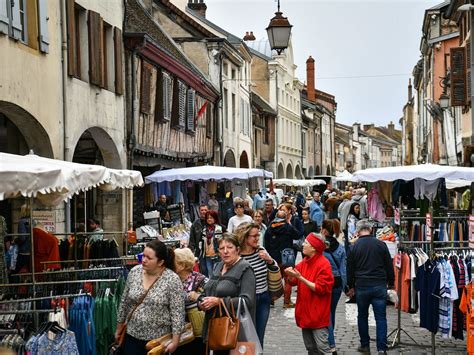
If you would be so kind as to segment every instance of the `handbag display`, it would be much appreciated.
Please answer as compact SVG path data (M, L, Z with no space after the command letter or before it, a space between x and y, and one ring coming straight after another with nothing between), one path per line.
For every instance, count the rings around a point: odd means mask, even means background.
M219 307L219 316L217 316L217 307L215 307L212 317L209 321L209 328L207 345L210 350L230 350L235 348L237 344L237 339L240 326L240 321L236 316L234 307L232 301L230 302L232 314L230 314L223 300L220 298ZM225 314L221 313L224 308Z
M186 314L189 321L192 325L193 332L195 337L201 337L202 335L203 326L205 314L205 312L200 310L196 307L186 311Z
M284 292L282 278L280 269L279 267L277 271L268 270L268 289L272 300L274 301L278 299L282 296Z
M125 324L124 324L119 333L118 336L117 344L121 347L123 347L124 342L126 334L127 326L128 323L132 317L133 314L140 305L142 304L151 288L152 288L159 278L158 276L142 296L126 318Z

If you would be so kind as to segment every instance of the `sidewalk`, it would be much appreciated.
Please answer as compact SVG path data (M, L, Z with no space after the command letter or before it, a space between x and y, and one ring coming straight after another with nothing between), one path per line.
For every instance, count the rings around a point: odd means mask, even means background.
M275 307L271 309L269 322L266 329L264 354L272 355L301 354L307 354L302 338L301 331L296 325L294 318L294 309L283 309L281 299L276 302ZM357 326L357 304L345 304L346 297L343 295L338 305L336 317L336 339L338 355L343 354L359 354L356 349L360 345ZM401 337L402 345L388 351L389 354L431 354L431 333L419 327L419 319L418 314L407 314L402 312L402 328L423 347L404 344L412 342L404 332ZM436 354L466 354L466 342L452 339L446 339L436 336ZM397 310L392 306L387 306L387 313L388 329L389 333L397 327ZM370 335L375 339L371 343L371 352L376 355L375 334L375 320L371 311L369 318ZM393 338L389 338L390 344Z

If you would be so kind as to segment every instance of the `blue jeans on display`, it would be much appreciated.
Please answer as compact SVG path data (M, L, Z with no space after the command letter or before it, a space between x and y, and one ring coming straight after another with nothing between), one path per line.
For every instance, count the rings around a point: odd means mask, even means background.
M267 323L269 318L270 308L270 303L271 299L268 291L256 295L256 330L262 347L263 349L264 343L264 336Z
M342 286L335 288L333 288L332 293L331 301L330 318L331 323L329 327L328 326L329 337L328 335L329 344L331 348L335 348L336 346L334 335L335 323L335 319L336 309L337 305L342 293Z
M369 338L368 315L369 306L372 305L376 323L376 335L377 351L387 351L387 327L386 308L387 290L386 286L356 287L355 291L356 295L356 301L358 309L358 327L361 345L363 347L369 347L370 337Z

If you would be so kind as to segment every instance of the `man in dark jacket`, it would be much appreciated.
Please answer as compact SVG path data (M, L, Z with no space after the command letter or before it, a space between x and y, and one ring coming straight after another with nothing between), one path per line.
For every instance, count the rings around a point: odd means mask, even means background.
M292 217L291 213L287 214L284 210L279 210L276 215L276 217L265 232L264 238L267 251L274 260L276 260L279 266L283 277L285 281L284 292L284 308L293 308L294 304L291 301L291 286L288 282L286 273L284 273L284 267L293 266L295 265L282 265L282 251L288 252L292 252L294 257L293 240L299 239L300 234L296 228L292 226L290 222Z
M204 227L206 223L205 218L206 214L209 210L207 205L199 205L199 218L194 221L190 229L189 247L195 254L199 252L195 249L198 247L199 242L202 237L202 232Z
M277 211L274 207L274 204L272 198L268 198L265 202L263 214L263 222L267 227L271 224L275 217Z
M352 297L355 292L358 311L358 327L361 345L358 349L361 352L370 353L369 340L370 342L368 323L368 310L370 305L372 305L376 322L376 336L377 350L381 353L385 353L387 349L387 327L386 310L387 286L393 286L394 280L394 274L391 257L387 246L384 242L379 240L372 235L372 224L366 219L361 219L356 226L356 232L359 238L354 245L348 259L347 267L348 271L348 281L349 289L348 296Z

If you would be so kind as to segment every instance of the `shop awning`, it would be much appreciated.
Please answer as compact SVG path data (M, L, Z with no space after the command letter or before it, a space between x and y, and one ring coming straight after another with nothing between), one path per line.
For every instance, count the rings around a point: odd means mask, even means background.
M283 179L276 179L272 180L273 184L276 186L285 186L306 187L311 187L315 185L325 185L326 181L319 179L303 180L305 179L287 179L281 178Z
M143 185L143 179L139 171L110 169L99 165L82 164L41 157L31 154L23 156L5 153L0 153L0 200L21 195L25 197L35 197L39 194L43 195L55 193L60 195L60 201L69 199L75 194L93 187L98 187L110 190L116 188L130 188Z
M161 170L157 171L150 175L145 177L145 183L159 183L167 181L184 181L188 180L195 181L202 181L213 180L217 181L226 180L246 180L252 178L272 178L273 174L272 173L262 169L251 169L211 166L207 165L205 166L200 166L184 168Z
M474 181L474 168L454 166L449 166L430 164L421 164L419 165L400 166L392 167L376 168L361 170L354 173L352 181L358 182L363 181L367 182L403 180L407 181L419 178L427 180L435 180L440 178L465 180L470 181Z
M342 171L344 172L340 172L336 173L336 181L353 181L353 175L346 170Z

